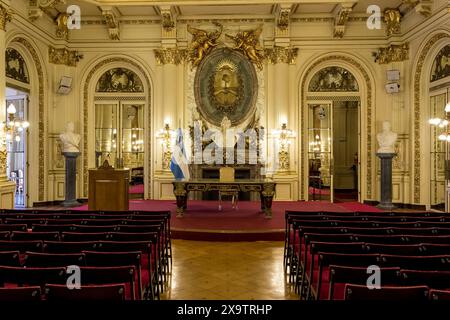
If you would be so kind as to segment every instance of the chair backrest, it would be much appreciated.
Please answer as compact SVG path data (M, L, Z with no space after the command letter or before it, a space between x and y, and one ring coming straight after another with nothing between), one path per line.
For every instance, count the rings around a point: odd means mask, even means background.
M111 233L111 235L110 239L113 241L152 241L152 242L156 241L158 235L156 232L146 233L131 233L113 232L115 233Z
M74 242L85 241L92 241L107 240L112 237L111 236L109 232L91 233L66 232L62 232L61 236L61 240L64 241Z
M425 286L401 287L392 287L384 286L380 289L374 290L369 289L366 285L362 285L346 284L345 289L345 300L371 300L394 301L406 301L410 302L419 301L428 301L429 288Z
M10 232L8 231L0 231L0 240L9 240L10 238Z
M105 225L75 225L77 234L78 233L93 233L112 232L117 231L118 226L116 225L107 226Z
M55 241L59 240L59 232L23 232L15 231L11 233L11 240L22 241L40 240L44 241L46 240L51 241Z
M221 167L219 170L219 180L222 182L230 182L234 181L235 177L235 169L232 167Z
M0 231L27 231L27 225L25 224L0 224Z
M351 254L333 253L319 252L319 265L322 267L331 265L358 266L367 266L376 264L378 260L379 256L378 254Z
M7 266L15 266L19 267L20 265L20 252L18 251L1 251L0 254L0 265Z
M33 226L31 225L34 224L44 224L46 223L46 219L38 218L28 219L24 219L6 218L8 219L4 219L4 223L7 224L25 224L29 227Z
M147 254L151 253L151 248L152 242L148 241L100 241L94 251L117 252L122 252L139 251L143 253L143 254Z
M44 253L26 252L25 257L25 266L30 267L63 267L71 265L84 266L86 261L84 254L80 253L57 254L53 253Z
M381 255L379 261L383 266L394 266L399 267L403 269L422 270L450 270L450 255L426 256L411 256L389 255Z
M35 286L37 285L41 287L48 283L61 284L66 283L67 279L66 273L66 269L63 267L16 267L0 266L0 284L11 283L16 284L20 286L27 285Z
M83 253L86 257L86 266L127 266L131 265L137 267L135 268L140 268L141 264L142 255L141 251L119 252L110 252L88 251L83 251Z
M35 240L31 241L0 241L0 251L14 251L16 250L22 253L26 252L27 251L42 252L43 248L43 242L38 240Z
M335 284L340 283L350 283L354 284L367 285L367 281L370 274L372 274L371 270L368 271L368 267L343 266L331 265L329 267L329 300L333 300L335 296ZM400 268L396 267L389 268L379 268L380 275L380 279L384 285L398 284L400 281Z
M5 302L24 302L41 301L41 291L40 287L36 286L30 287L22 287L4 288L0 288L0 301Z
M389 244L369 243L365 243L364 247L367 253L389 254L400 255L419 255L423 254L423 249L422 245L418 244Z
M160 232L161 230L161 225L157 224L152 224L148 225L134 225L132 226L128 225L124 225L118 226L116 230L117 232L128 233L145 233Z
M404 285L426 285L430 288L437 289L445 289L450 288L450 271L437 271L417 270L413 270L401 269L400 274L401 278Z
M33 224L32 227L32 231L35 232L62 232L66 231L69 232L73 232L77 231L77 229L75 225L71 224L52 225L44 224L43 225L39 224L37 225Z
M84 250L96 250L97 246L98 246L99 242L95 241L70 242L63 241L44 241L44 252L51 253L80 253Z
M329 234L305 233L304 236L306 242L318 241L329 242L340 243L344 243L353 242L352 234Z
M81 286L81 288L76 290L71 290L65 285L56 285L48 284L45 288L45 293L47 301L96 301L101 300L110 302L117 301L123 301L125 297L125 284L92 285L88 286Z
M431 291L430 289L430 300L435 301L450 301L450 290L436 290L432 289Z
M446 244L450 244L450 235L429 235L425 236L419 235L403 235L405 242L414 243L427 243Z
M85 224L91 226L113 226L122 224L122 221L125 219L88 219L84 220Z
M444 255L449 254L450 256L450 244L434 244L426 243L428 244L423 244L421 245L423 249L425 255Z
M91 285L119 283L128 283L130 287L129 297L126 293L126 298L134 300L136 299L136 284L135 282L136 270L134 266L116 266L112 267L82 267L80 271L82 276L83 285Z
M315 242L311 242L310 249L310 254L316 254L320 252L335 253L344 253L353 254L366 253L364 247L364 243L360 242L347 243L331 242L319 242L313 241Z

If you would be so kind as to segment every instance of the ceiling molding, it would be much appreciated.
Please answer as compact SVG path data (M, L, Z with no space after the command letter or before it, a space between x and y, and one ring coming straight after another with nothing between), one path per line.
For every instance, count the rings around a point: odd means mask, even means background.
M101 7L102 13L102 15L108 29L109 38L112 40L120 40L120 25L118 17L120 17L119 16L116 10L112 7Z
M343 38L345 31L346 25L348 21L354 5L354 3L345 3L337 5L334 11L334 26L333 37L336 38Z

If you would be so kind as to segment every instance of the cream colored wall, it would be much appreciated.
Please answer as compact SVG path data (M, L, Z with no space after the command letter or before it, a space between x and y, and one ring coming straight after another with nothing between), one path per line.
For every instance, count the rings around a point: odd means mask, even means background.
M282 120L287 119L288 127L298 132L290 149L291 170L283 175L275 173L275 177L279 182L276 198L280 200L301 200L301 186L306 184L305 179L301 180L301 171L306 165L302 162L301 143L305 141L301 125L303 101L301 85L308 69L318 60L331 56L339 56L342 60L331 60L326 63L348 67L357 78L362 88L362 105L366 104L368 96L366 81L371 84L372 122L371 140L367 141L367 105L361 108L361 150L370 142L373 151L371 155L361 154L361 176L367 178L365 165L370 156L372 169L371 182L368 187L366 181L362 181L360 200L379 200L379 161L376 157L376 132L380 131L382 120L392 120L393 130L399 133L399 160L394 168L393 188L395 202L410 204L427 204L429 197L429 176L427 144L422 142L419 156L414 151L414 75L420 53L428 40L437 32L450 32L448 1L436 0L433 5L433 16L425 21L419 14L412 12L407 15L402 25L403 35L386 39L384 30L369 31L363 19L349 22L343 39L332 39L333 22L328 18L321 21L307 21L301 17L293 17L290 26L290 45L300 49L294 65L282 64L266 65L262 73L264 80L264 113L263 124L268 131L279 128ZM27 39L36 51L43 67L44 81L44 150L39 150L38 103L36 95L31 97L30 108L31 121L29 159L29 205L41 201L62 200L64 181L64 172L55 146L57 135L62 132L67 121L74 121L78 132L84 134L83 93L86 78L96 65L109 58L127 59L143 69L150 82L148 105L148 144L146 193L146 198L163 199L172 199L171 173L162 169L161 141L154 134L164 126L165 121L170 118L172 128L189 123L187 107L188 103L186 91L189 66L185 63L178 65L157 65L153 50L161 47L161 26L159 21L148 21L143 24L121 23L121 41L109 40L106 28L102 23L82 24L81 30L70 31L69 42L54 39L55 27L51 20L45 17L32 24L27 18L26 1L13 1L11 5L16 13L12 22L7 25L6 34L7 44L19 36ZM376 64L372 55L378 48L406 42L410 43L410 60L383 65ZM48 60L48 45L78 51L85 56L75 67L51 64ZM430 66L426 65L423 72L427 74L422 80L420 132L422 141L426 141L429 128L427 122L426 81ZM401 73L401 90L399 94L389 95L385 91L387 69L399 69ZM223 20L225 27L234 32L240 29L253 28L261 22L250 17L244 21ZM265 47L270 47L281 38L275 38L275 27L273 22L264 22L263 43ZM73 77L72 91L64 96L55 94L56 86L63 75ZM414 157L420 157L420 182L421 189L419 202L414 200ZM186 22L181 19L177 23L177 39L179 47L186 47L190 38L186 30ZM39 199L39 155L44 152L44 197ZM83 154L78 161L78 197L84 197L86 193L83 189ZM33 70L33 59L25 48L21 48L31 73L32 85L36 87L37 72ZM447 40L443 39L433 47L435 52ZM348 61L353 61L362 67L368 78L353 64ZM89 168L93 166L93 157L88 157ZM210 23L202 21L202 25L209 27ZM369 196L367 189L373 190Z

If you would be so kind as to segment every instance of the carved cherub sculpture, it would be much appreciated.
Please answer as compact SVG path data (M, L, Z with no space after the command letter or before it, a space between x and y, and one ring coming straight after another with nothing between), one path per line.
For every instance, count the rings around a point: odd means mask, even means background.
M262 24L257 29L253 30L239 32L236 36L226 34L227 37L233 40L235 44L235 48L239 50L252 62L257 65L258 69L262 69L262 63L264 59L264 50L261 48L259 39L262 32Z
M217 41L221 35L223 30L223 25L217 22L212 23L220 28L218 30L210 31L203 30L191 27L189 24L187 27L187 31L193 35L192 40L190 46L190 59L192 63L192 68L196 67L202 60L212 49L218 45Z

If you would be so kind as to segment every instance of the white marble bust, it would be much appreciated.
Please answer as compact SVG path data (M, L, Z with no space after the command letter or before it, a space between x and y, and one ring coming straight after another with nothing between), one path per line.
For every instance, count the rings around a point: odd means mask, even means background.
M379 146L377 153L395 153L394 146L397 139L397 133L391 131L391 125L389 121L384 121L382 124L382 132L381 132L377 134L377 138Z
M72 122L68 122L66 126L66 130L65 132L60 134L60 139L63 145L62 148L62 152L64 153L68 152L72 153L76 153L80 152L79 150L79 146L80 140L81 138L79 134L74 133L74 123Z

